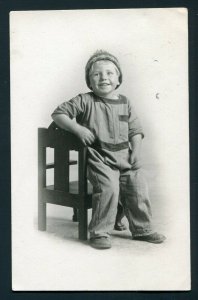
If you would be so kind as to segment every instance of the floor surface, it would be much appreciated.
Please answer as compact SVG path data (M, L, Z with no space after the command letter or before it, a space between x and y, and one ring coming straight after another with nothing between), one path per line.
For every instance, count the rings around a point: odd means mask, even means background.
M189 253L189 240L188 231L183 231L184 224L180 211L176 208L178 203L166 198L171 194L171 186L167 187L165 183L160 181L160 177L156 168L149 169L148 165L145 174L149 182L153 211L153 219L154 225L158 232L165 234L167 238L163 244L154 244L132 240L129 229L122 232L112 231L112 248L107 250L98 250L90 247L89 241L81 242L78 238L78 224L72 221L73 209L52 205L48 205L47 214L47 232L39 232L37 229L37 219L35 215L33 230L24 227L24 222L20 222L24 229L21 229L20 236L15 232L14 236L17 236L17 240L13 240L14 245L13 260L13 290L68 291L118 291L129 290L127 291L142 290L185 290L190 288ZM91 210L89 210L89 221L91 216ZM124 218L124 222L128 226L126 218Z

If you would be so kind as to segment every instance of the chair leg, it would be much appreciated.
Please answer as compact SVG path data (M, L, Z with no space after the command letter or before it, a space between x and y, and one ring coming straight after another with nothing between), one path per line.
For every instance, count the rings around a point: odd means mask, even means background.
M38 230L42 231L46 231L46 203L39 203L38 208Z
M79 225L79 239L82 240L87 240L87 209L82 207L83 208L79 208L78 213L79 223L78 227Z
M73 209L73 214L72 218L73 222L77 222L78 220L78 209L74 208Z
M44 200L43 188L46 186L46 147L43 147L42 142L43 144L43 137L44 137L43 133L43 129L39 128L38 133L38 230L45 231L46 229L46 203Z

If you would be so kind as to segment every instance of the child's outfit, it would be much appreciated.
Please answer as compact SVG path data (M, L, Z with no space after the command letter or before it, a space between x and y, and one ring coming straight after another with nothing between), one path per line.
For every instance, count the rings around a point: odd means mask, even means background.
M137 134L143 135L142 128L136 115L128 100L125 96L120 95L118 100L104 98L97 96L93 92L81 94L67 102L65 102L56 109L53 114L64 114L71 118L75 118L79 124L88 128L95 134L96 138L95 142L88 149L88 177L93 186L93 215L89 227L91 239L96 236L108 236L114 226L119 195L121 191L121 198L129 224L133 236L151 234L151 210L147 187L146 183L142 175L141 170L133 170L129 161L129 153L133 150L129 148L129 142L132 137Z
M114 227L119 197L124 208L124 211L129 223L129 228L134 239L144 240L148 237L148 241L157 243L163 240L163 236L153 232L151 224L151 208L148 193L147 184L142 173L141 169L133 170L130 161L131 148L129 143L136 134L144 136L142 128L135 112L129 100L124 95L119 95L118 99L110 99L106 97L102 97L92 91L88 93L80 94L69 101L63 103L54 111L52 115L63 114L67 116L71 119L76 118L77 123L89 129L95 136L95 142L88 147L88 178L93 186L92 205L93 203L92 215L92 219L89 225L90 238L95 241L107 238ZM103 60L112 62L117 67L119 78L119 85L122 81L122 72L118 60L112 55L103 51L98 51L89 60L86 66L86 81L89 88L92 89L89 76L91 68L95 62ZM102 248L99 241L98 248Z

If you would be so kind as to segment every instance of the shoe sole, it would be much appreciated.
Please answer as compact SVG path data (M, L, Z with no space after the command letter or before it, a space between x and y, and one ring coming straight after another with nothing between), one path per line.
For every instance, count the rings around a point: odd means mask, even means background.
M91 247L97 249L102 250L109 249L112 247L110 246L100 246L91 244Z
M102 249L100 250L105 249L110 249L111 248L111 244L99 243L98 241L98 243L94 241L90 241L90 244L93 248L98 249Z
M153 240L148 240L144 239L146 240L143 239L133 238L133 240L138 241L147 242L157 244L163 243L166 239L166 238L158 240L152 241Z

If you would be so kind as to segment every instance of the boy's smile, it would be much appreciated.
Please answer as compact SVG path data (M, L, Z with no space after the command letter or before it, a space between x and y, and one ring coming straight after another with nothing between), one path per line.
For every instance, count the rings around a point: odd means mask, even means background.
M98 61L93 64L89 74L90 78L90 84L93 91L96 95L109 98L117 98L114 91L119 84L119 72L115 64L110 61L106 60L100 60L102 61Z

